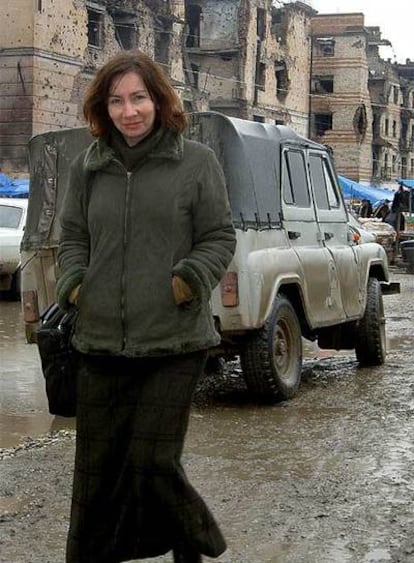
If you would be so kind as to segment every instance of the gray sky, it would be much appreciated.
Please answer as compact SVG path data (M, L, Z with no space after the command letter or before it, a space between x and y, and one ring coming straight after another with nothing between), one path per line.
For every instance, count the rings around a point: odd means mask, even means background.
M388 39L392 44L392 48L381 48L381 56L385 59L389 58L393 61L404 63L408 58L414 61L414 0L392 0L388 2L376 0L309 0L307 3L320 13L341 13L360 12L365 15L365 26L380 26L383 39Z

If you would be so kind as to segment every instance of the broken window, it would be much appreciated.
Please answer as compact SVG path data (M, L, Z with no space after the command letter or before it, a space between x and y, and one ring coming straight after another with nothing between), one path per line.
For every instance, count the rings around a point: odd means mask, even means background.
M88 45L95 47L103 47L103 13L97 11L89 8L87 9L88 17L87 27L88 35Z
M155 59L162 64L167 64L168 62L169 46L171 34L171 28L169 27L166 29L156 28L155 33L155 40L154 51Z
M271 15L271 32L275 37L279 44L285 44L287 36L288 30L288 26L287 22L286 13L282 9L274 7L273 5Z
M282 23L282 11L274 6L272 7L271 20L272 27Z
M259 62L257 66L257 70L256 83L257 88L262 89L260 90L265 90L266 67L266 64L264 63Z
M406 122L402 121L401 124L401 129L400 138L404 145L405 146L407 146L408 138L407 140L408 125Z
M380 120L378 115L374 113L373 117L372 126L373 136L375 137L379 136L380 132Z
M199 81L200 69L199 65L193 64L192 62L191 66L193 78L193 84L194 88L198 89L199 87Z
M333 121L332 117L332 113L316 113L314 121L315 128L315 132L318 137L323 136L325 132L332 129Z
M381 174L380 169L380 161L379 150L375 147L372 154L373 166L373 176L376 177L380 175Z
M202 13L202 10L200 6L196 4L190 4L186 6L186 20L188 28L188 32L186 42L186 46L190 48L196 48L200 47L200 25Z
M261 8L257 8L257 35L258 39L262 41L265 40L266 36L266 10Z
M399 101L399 90L397 86L394 86L393 89L393 103L397 105Z
M312 79L312 93L321 94L321 95L335 92L334 91L334 80L333 76L317 76Z
M331 37L327 38L316 38L316 47L317 55L324 57L334 56L335 52L335 40Z
M353 122L354 129L361 141L365 136L367 128L367 118L365 105L360 105L355 112Z
M402 157L401 160L401 176L404 178L408 177L407 176L407 161L406 157Z
M135 20L133 15L119 11L115 11L113 14L113 19L115 27L115 32L116 38L122 49L127 50L134 49L137 45Z
M384 155L384 165L382 171L382 177L385 179L390 179L391 177L391 172L390 168L388 164L388 155L386 152Z
M185 112L188 113L193 111L194 110L193 105L193 103L189 100L184 99L183 102L183 107Z
M283 100L287 95L289 87L289 83L287 67L285 61L275 61L274 66L275 71L276 87L276 94L279 100Z

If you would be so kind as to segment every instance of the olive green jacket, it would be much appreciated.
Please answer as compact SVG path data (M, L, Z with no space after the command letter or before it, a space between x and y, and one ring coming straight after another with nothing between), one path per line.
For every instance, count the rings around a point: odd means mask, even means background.
M75 287L81 283L78 303L79 313L73 343L76 349L85 353L137 356L153 356L185 353L208 348L218 344L221 339L215 329L209 300L213 289L224 275L235 251L235 232L233 228L223 173L213 151L202 144L184 139L180 134L167 132L156 146L132 172L128 172L102 138L97 140L72 163L69 186L63 203L58 261L60 272L56 290L58 303L64 310L69 308L68 296ZM171 280L173 275L180 276L189 286L195 296L193 302L177 306L173 297Z

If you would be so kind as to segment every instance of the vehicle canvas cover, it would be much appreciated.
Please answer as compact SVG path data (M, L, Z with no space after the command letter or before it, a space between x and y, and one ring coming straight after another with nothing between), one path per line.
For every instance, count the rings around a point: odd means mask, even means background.
M281 221L280 178L282 146L286 144L293 145L298 144L305 148L310 146L322 149L323 147L297 134L290 128L229 117L213 112L190 113L189 137L204 143L214 150L224 170L228 189L234 225L242 229L252 228L259 230L278 227Z
M28 211L25 230L22 242L21 249L26 251L51 248L57 246L59 235L59 228L57 217L68 181L69 168L74 156L89 145L93 139L87 128L73 128L49 132L34 136L29 142L29 159L30 185Z

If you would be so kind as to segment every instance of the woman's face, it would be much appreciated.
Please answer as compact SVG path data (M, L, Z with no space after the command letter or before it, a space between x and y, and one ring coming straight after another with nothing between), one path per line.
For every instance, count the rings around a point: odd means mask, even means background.
M140 75L134 71L130 71L120 76L116 76L112 81L109 92L108 103L108 114L114 125L120 131L128 145L133 146L142 140L152 131L156 115L156 110L155 105Z

